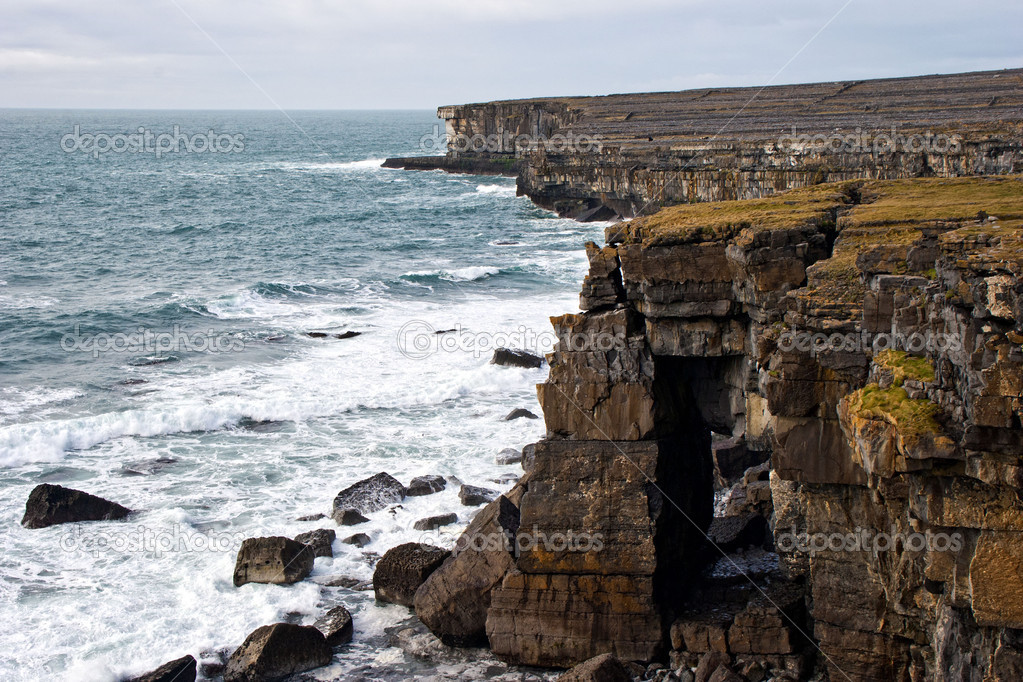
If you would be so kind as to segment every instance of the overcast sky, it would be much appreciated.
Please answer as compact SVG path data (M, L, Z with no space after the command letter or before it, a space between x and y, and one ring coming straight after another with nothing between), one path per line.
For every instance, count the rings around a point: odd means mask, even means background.
M671 90L697 87L794 83L1023 67L1023 3L1019 0L535 0L111 0L0 0L0 107L266 109L434 108L438 105L521 97Z

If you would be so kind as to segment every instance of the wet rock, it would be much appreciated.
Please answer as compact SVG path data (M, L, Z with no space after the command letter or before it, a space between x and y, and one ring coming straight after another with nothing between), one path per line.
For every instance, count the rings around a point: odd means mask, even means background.
M331 529L318 529L297 535L294 540L307 545L312 548L315 557L333 557L332 545L336 537L336 532Z
M487 641L485 627L492 590L514 566L513 541L519 526L519 502L526 486L522 481L510 491L485 507L475 516L457 542L453 555L431 574L415 594L414 603L416 614L425 625L447 645L456 646L485 645Z
M318 513L314 514L301 516L296 518L296 521L303 522L308 522L320 520L326 518L326 515L322 513Z
M432 572L436 570L450 554L450 552L430 545L415 543L405 543L387 551L376 565L373 577L375 596L378 601L393 603L411 607L415 593Z
M371 541L370 536L364 533L357 533L342 540L343 543L357 546L361 548L367 546Z
M503 418L504 421L510 421L521 418L538 419L538 416L526 409L522 408L516 408Z
M339 525L346 526L350 526L357 525L369 522L369 519L357 511L350 509L345 509L334 515L334 519Z
M446 483L444 477L437 475L428 475L417 477L412 479L406 491L406 496L423 496L435 493L445 489Z
M446 514L429 517L419 520L414 523L414 530L427 531L432 530L455 523L458 519L457 514L453 513Z
M558 682L631 682L632 678L621 661L611 654L602 654L577 665L558 678Z
M542 366L543 362L543 358L527 351L502 348L498 348L494 353L491 364L528 368L538 368Z
M507 448L500 451L496 457L496 463L499 465L509 465L521 463L523 458L522 453L512 448Z
M460 489L459 494L459 498L462 504L466 506L477 506L491 502L496 499L499 493L489 489L476 486L465 485L463 484Z
M352 617L346 606L340 605L331 609L322 617L315 622L314 626L323 633L328 645L335 647L348 643L352 639L354 630Z
M312 570L314 561L314 550L307 545L285 537L276 536L272 537L248 538L243 542L237 556L233 579L235 587L252 582L260 583L287 584L298 582L308 576Z
M33 489L27 500L25 513L21 522L25 528L36 529L59 524L76 522L123 519L132 512L121 505L84 492L51 484L40 484Z
M281 679L290 675L324 666L330 663L333 654L324 636L317 628L286 623L278 623L258 628L249 635L241 646L232 654L224 674L224 682L258 682Z
M389 505L403 500L405 496L405 487L393 477L383 471L371 477L363 480L343 490L335 497L332 516L340 523L341 515L348 510L353 510L363 514L371 513L385 508Z
M154 670L142 675L131 678L128 682L195 682L197 671L197 663L194 657L188 655L164 664Z

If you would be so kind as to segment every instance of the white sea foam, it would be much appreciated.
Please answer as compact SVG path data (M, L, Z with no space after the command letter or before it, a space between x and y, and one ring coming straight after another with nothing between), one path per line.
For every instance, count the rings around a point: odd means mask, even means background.
M506 196L515 196L516 192L516 188L514 185L492 184L481 184L476 186L476 191L481 194L490 194Z

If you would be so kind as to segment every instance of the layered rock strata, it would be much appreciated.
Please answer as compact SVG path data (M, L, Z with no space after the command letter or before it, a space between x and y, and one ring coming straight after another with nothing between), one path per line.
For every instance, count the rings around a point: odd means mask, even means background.
M438 116L446 121L448 156L388 160L392 167L517 174L519 192L544 207L581 220L631 217L677 203L763 197L787 189L856 178L887 179L934 176L947 177L1023 172L1023 69L963 74L748 88L716 88L675 92L518 100L439 107Z
M552 319L559 336L548 381L538 388L549 435L531 449L529 476L520 484L515 542L491 567L505 572L486 581L486 634L495 653L517 663L567 666L603 653L643 662L670 653L673 662L694 664L711 653L739 669L768 670L801 679L817 670L835 679L876 680L1018 679L1023 669L1023 500L1023 427L1023 177L854 181L799 189L765 199L677 206L607 229L607 247L587 246L591 269L582 287L581 313ZM769 517L774 550L766 566L722 572L723 559L700 573L709 557L720 558L704 539L712 514L711 435L772 464L748 470L725 512L747 521ZM569 533L601 538L600 546L536 543L536 538L568 537ZM718 543L731 542L727 524L715 522Z

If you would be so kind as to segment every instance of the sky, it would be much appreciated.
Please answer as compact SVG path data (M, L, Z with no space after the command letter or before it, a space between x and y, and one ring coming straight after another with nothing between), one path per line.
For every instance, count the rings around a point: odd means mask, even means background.
M1023 1L1003 0L499 0L0 0L0 107L192 109L431 109L441 105L527 97L601 94L828 81L1023 67Z

